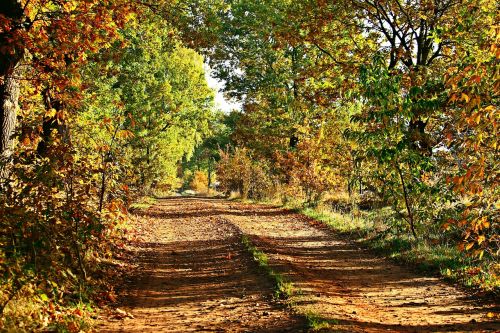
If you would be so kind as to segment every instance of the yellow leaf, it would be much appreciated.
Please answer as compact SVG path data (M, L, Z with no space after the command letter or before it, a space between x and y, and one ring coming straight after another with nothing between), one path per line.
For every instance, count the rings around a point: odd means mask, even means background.
M121 130L118 134L118 136L124 139L134 138L135 137L134 133L128 130Z
M53 118L57 113L57 110L53 108L52 108L48 110L47 110L45 114L45 117L49 118Z
M469 243L465 246L465 250L470 250L474 245L474 243Z
M477 124L479 124L481 119L481 114L478 112L477 111L475 118L476 125Z
M483 113L484 111L485 113L495 111L495 106L491 105L488 106L483 109Z

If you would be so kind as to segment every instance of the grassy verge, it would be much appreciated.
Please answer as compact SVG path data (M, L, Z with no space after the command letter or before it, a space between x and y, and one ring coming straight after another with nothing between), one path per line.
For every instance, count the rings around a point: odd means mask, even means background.
M319 331L327 329L332 328L333 325L338 325L338 320L332 319L326 319L322 317L316 313L312 311L308 311L308 312L304 314L307 321L308 327L311 331Z
M260 267L273 282L274 286L274 297L282 299L286 299L290 297L294 294L294 288L293 284L289 281L280 273L275 271L270 267L268 263L268 259L267 255L256 247L246 235L242 235L242 242L247 250L253 257Z
M292 297L295 296L302 296L301 291L294 287L293 283L289 281L281 274L272 269L269 265L267 255L256 247L251 241L248 236L244 235L242 237L242 242L247 250L253 257L260 267L273 282L274 286L274 296L278 299L287 299L287 305L294 310L297 314L302 316L306 319L307 325L310 331L318 331L329 328L334 325L339 323L335 320L322 318L319 314L311 310L307 310L307 312L301 313L294 305L295 303Z
M484 292L496 294L500 294L500 280L498 276L500 265L492 258L486 258L480 261L467 256L453 244L423 240L415 241L405 232L396 228L390 230L392 212L386 208L353 214L341 213L322 208L305 208L297 210L301 213L325 224L337 232L346 235L379 254L415 268L425 273L439 275L457 284Z
M157 200L155 197L147 196L143 196L130 205L129 209L132 211L135 210L145 210L149 208L157 202Z

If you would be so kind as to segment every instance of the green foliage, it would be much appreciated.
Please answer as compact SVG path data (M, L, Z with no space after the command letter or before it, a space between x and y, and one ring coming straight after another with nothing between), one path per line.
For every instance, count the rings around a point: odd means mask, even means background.
M288 1L264 0L161 2L111 1L8 1L10 12L0 11L0 85L8 91L1 96L0 209L0 312L12 311L11 305L23 298L36 309L49 304L68 309L102 290L92 277L100 272L99 258L113 256L114 244L122 237L131 201L146 193L167 193L181 186L208 187L218 181L223 192L237 191L245 198L260 200L278 196L312 207L324 205L334 194L348 193L348 201L334 203L343 210L333 214L313 208L304 212L341 230L371 237L370 245L390 255L434 270L439 268L444 275L492 290L498 288L499 223L498 156L498 9L493 1L478 0L458 2L328 1ZM226 95L241 99L244 110L227 115L214 111L214 93L206 83L203 53L219 79L224 80ZM69 312L52 324L75 332L85 325ZM269 271L281 293L288 293L291 286L276 273ZM267 267L265 255L247 243L257 260ZM151 202L140 202L134 208L145 207ZM5 118L13 123L4 127Z
M121 53L120 62L107 64L105 68L107 76L101 77L102 83L97 84L89 102L88 110L83 116L82 122L89 125L81 128L84 135L90 135L97 145L104 148L103 154L111 155L114 159L122 158L120 165L134 167L123 173L127 184L145 188L164 185L173 185L177 176L178 163L186 156L190 157L203 137L209 133L209 123L212 116L213 92L208 88L204 75L203 58L194 51L183 47L169 36L171 28L163 22L156 19L148 24L143 24L139 27L133 27L123 32L131 46L112 51ZM101 124L101 128L93 126L96 122ZM102 66L94 69L102 73ZM90 75L99 77L99 73L90 73ZM103 126L107 131L102 131Z
M330 227L334 230L351 236L355 236L358 242L379 254L431 274L439 274L445 278L471 288L479 289L497 294L499 290L498 265L494 256L489 257L485 256L480 260L464 256L457 246L451 242L445 230L435 231L431 234L432 238L424 241L417 242L405 232L403 228L406 222L401 220L393 210L386 208L367 211L354 211L350 213L340 212L321 206L321 207L301 209L300 212Z
M233 144L231 137L235 127L235 124L240 115L238 111L232 111L228 115L218 110L210 120L209 125L209 133L202 143L196 147L190 159L183 160L182 168L185 180L184 188L187 188L192 179L192 173L198 171L206 172L207 176L207 187L215 188L216 179L215 179L217 164L221 159L221 152L223 148ZM205 187L204 191L208 190Z
M247 151L277 183L285 199L300 200L311 206L319 204L322 198L336 191L345 191L362 209L385 206L394 210L391 229L410 234L416 239L427 242L440 234L469 254L481 258L487 253L498 256L498 153L497 137L498 43L497 11L490 2L478 0L449 4L406 3L351 1L329 2L307 1L243 1L231 2L226 6L205 7L193 16L200 22L210 17L210 25L204 29L198 47L208 55L218 77L226 81L226 94L241 98L244 104L232 138L236 148ZM249 163L234 157L235 169ZM249 179L248 167L235 180ZM246 190L245 181L229 187ZM220 168L228 182L228 170ZM235 156L242 154L233 148Z
M395 72L387 68L383 58L377 55L371 65L363 67L360 74L362 86L362 95L365 101L362 112L353 117L354 121L361 125L358 130L349 132L351 136L365 148L356 153L358 161L363 164L372 163L373 166L366 175L379 196L384 197L385 201L391 204L400 217L406 220L413 234L417 238L417 231L422 230L425 223L433 223L435 218L441 211L446 199L450 199L447 191L448 187L442 175L436 175L435 171L438 160L432 155L432 151L424 151L424 145L431 150L424 138L415 139L412 124L416 108L423 112L424 104L426 108L435 109L444 103L441 99L435 97L431 100L426 100L424 96L420 96L424 90L419 87L412 87L409 94L405 96L404 92L404 74ZM434 91L440 83L432 83ZM432 212L428 210L429 205L435 206ZM435 196L435 192L441 192L439 196Z

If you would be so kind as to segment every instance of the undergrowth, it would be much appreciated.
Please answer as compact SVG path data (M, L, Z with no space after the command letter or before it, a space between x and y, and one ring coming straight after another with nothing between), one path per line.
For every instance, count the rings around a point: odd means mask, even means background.
M113 290L114 281L119 278L122 273L123 268L116 258L120 256L128 239L131 228L128 217L116 221L112 232L108 235L106 247L82 251L82 259L85 274L73 268L66 267L61 264L41 272L37 272L28 266L24 267L24 279L8 279L3 276L0 280L0 332L85 332L91 330L100 309L108 303L116 301L116 295ZM147 209L157 201L151 197L142 197L130 206L130 210L140 210Z

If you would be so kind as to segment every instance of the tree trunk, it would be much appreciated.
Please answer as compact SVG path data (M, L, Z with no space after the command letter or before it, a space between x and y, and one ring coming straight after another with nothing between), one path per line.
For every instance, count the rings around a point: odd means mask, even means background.
M14 147L14 139L13 137L16 124L16 120L20 87L18 79L13 76L15 72L13 68L10 74L4 76L4 81L0 85L0 178L6 178L8 175L8 165L11 161Z
M99 198L99 206L98 211L101 212L102 212L104 202L106 187L106 169L104 159L103 160L101 176L101 182Z
M417 234L415 228L415 224L414 217L411 205L410 206L409 196L401 169L397 165L396 168L400 177L403 193L405 204L407 210L408 218L407 220L410 226L411 231L416 241L417 240L418 240Z
M57 113L48 117L44 117L42 125L41 141L39 143L37 147L37 153L41 156L47 156L50 147L52 134L55 130L59 139L66 144L71 144L69 127L65 121L61 121L58 114L64 109L63 103L56 97L52 95L50 88L46 88L42 93L43 100L47 111L54 109Z
M212 183L213 165L213 159L214 158L210 157L208 159L208 182L207 186L208 188L208 192L209 194L210 190Z
M13 135L15 130L20 86L17 76L18 66L24 54L24 47L15 37L16 29L20 29L20 22L24 15L22 6L19 0L3 0L0 9L0 15L6 19L11 19L10 30L0 32L0 46L4 49L0 54L0 179L8 177L8 165L11 161L14 147Z

